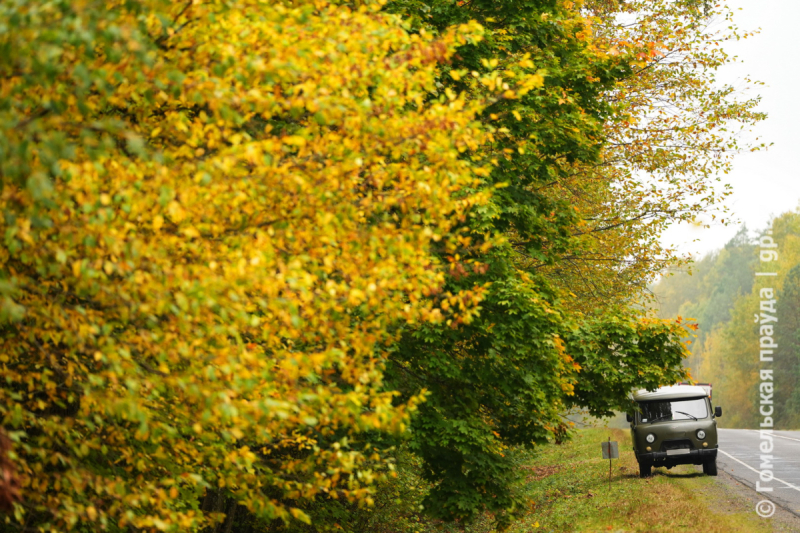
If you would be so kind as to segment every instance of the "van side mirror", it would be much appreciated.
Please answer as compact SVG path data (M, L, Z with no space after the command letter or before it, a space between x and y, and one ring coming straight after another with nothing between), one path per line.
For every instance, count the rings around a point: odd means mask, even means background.
M628 413L626 413L626 419L629 423L633 421L633 417Z
M720 406L716 406L718 407L715 407L715 417L721 417L722 415L722 409Z

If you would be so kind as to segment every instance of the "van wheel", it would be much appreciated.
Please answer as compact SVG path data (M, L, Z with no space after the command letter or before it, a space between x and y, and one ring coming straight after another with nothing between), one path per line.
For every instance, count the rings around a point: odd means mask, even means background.
M642 478L646 478L651 476L651 469L652 465L649 463L644 461L640 461L639 463L640 477Z
M716 458L703 462L703 470L704 474L711 476L717 476L718 474Z

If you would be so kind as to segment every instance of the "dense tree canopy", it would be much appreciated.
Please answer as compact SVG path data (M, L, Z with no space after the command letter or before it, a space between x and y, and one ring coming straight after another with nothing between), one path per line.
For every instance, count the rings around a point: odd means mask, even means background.
M445 250L458 244L452 228L482 197L467 190L482 170L457 156L482 140L464 100L424 101L438 64L452 55L455 45L481 36L477 25L462 26L435 39L405 32L396 17L334 5L284 7L271 2L183 5L156 2L83 5L64 3L3 5L10 25L4 36L2 124L3 230L2 418L16 444L26 504L15 512L19 524L31 519L63 530L81 522L107 528L197 529L216 519L214 503L197 505L208 490L226 489L231 498L264 519L306 516L287 501L322 493L364 502L380 451L354 436L367 430L402 432L417 396L392 404L393 393L381 389L381 357L398 324L470 318L480 291L445 298L447 312L425 297L439 290L443 275L428 250L432 241Z

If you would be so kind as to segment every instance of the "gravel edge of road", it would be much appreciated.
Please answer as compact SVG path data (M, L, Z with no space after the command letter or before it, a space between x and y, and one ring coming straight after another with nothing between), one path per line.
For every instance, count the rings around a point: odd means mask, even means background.
M711 498L707 500L709 508L717 512L731 513L736 512L751 512L755 514L755 507L757 503L766 498L755 492L754 487L724 471L721 470L715 480L715 485L720 491L716 494L710 494ZM782 533L787 532L800 532L800 515L784 507L782 503L778 501L770 500L777 505L775 513L770 519L763 519L772 526L773 531ZM720 504L724 505L724 508L719 508Z

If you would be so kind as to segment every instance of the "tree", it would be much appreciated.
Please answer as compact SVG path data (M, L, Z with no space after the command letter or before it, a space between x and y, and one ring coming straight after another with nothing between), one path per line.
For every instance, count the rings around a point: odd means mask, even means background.
M555 186L568 187L577 170L599 164L603 153L607 122L614 120L614 109L605 96L631 71L628 58L612 55L592 38L586 19L570 3L521 1L442 2L409 0L390 3L388 9L410 16L414 27L437 32L475 18L487 29L482 42L461 46L438 90L467 93L471 99L489 99L495 88L505 83L510 93L494 100L479 116L491 133L491 144L466 153L469 158L494 164L482 187L494 191L488 206L475 209L466 223L476 242L491 242L490 249L472 248L458 254L441 254L451 265L446 291L453 294L489 283L479 314L469 322L421 326L405 334L387 368L387 384L409 398L425 389L427 397L412 421L411 449L424 460L422 471L432 488L424 502L426 511L438 519L469 519L486 510L494 515L500 528L509 525L524 503L513 490L516 468L506 447L567 438L567 425L561 415L573 406L583 406L598 416L629 407L628 393L633 386L653 388L682 379L683 329L679 324L643 318L625 297L633 292L627 287L616 305L602 305L605 314L584 314L558 278L560 269L585 247L579 236L582 216L567 196L553 192ZM607 181L596 186L597 194L613 198L613 187Z
M778 426L789 430L796 428L800 419L800 392L796 389L800 378L800 265L795 261L786 275L779 294L777 309L776 313L779 323L776 328L775 340L779 347L778 356L775 360L775 400L776 422Z
M2 303L0 416L12 439L24 500L5 521L7 529L191 531L222 524L229 530L238 510L264 521L310 520L300 505L320 495L368 504L371 484L389 465L390 458L368 434L402 434L422 393L401 399L383 387L382 366L401 325L470 319L482 294L480 288L448 297L451 311L444 313L425 297L440 291L444 273L430 245L446 251L458 245L457 225L471 208L485 204L485 195L471 191L483 168L456 156L484 141L474 105L458 97L426 101L439 64L451 58L456 45L481 39L480 27L468 23L434 37L407 33L398 17L329 2L129 2L4 2L1 42L0 164L3 246L0 253Z
M718 84L716 71L735 60L725 52L724 44L751 36L736 27L730 10L723 4L711 5L694 0L678 1L589 1L581 4L594 37L593 45L605 54L618 58L630 68L602 96L613 111L604 123L605 143L599 160L577 165L563 178L549 182L546 191L574 206L582 219L573 232L575 243L560 260L541 267L555 283L578 296L570 303L587 314L600 312L610 306L638 301L649 282L662 271L688 263L686 258L661 242L661 233L671 224L694 221L699 214L725 224L732 219L723 202L731 190L721 181L728 172L737 152L762 148L757 139L751 143L742 140L743 134L766 116L755 110L760 98L747 94L758 83L747 80L740 88Z

